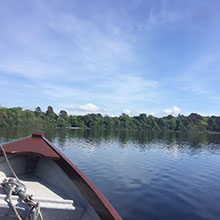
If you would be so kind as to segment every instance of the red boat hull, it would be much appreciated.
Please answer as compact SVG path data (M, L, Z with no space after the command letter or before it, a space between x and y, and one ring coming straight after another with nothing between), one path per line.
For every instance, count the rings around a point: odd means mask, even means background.
M110 220L120 220L122 219L110 203L105 197L89 179L85 174L81 172L79 168L75 165L44 137L42 132L36 132L31 135L33 136L28 137L3 145L4 148L7 154L25 154L29 155L29 159L28 164L33 164L34 161L30 161L33 159L32 155L36 155L42 157L53 159L58 165L67 175L71 180L78 188L83 195L94 209L101 219Z

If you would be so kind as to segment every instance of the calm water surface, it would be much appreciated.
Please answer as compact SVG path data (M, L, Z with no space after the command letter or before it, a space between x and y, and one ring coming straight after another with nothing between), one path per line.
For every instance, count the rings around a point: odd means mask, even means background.
M79 130L58 129L54 130L50 129L44 129L46 137L56 146L89 177L92 181L103 193L113 205L122 217L123 219L175 220L220 220L220 134L177 134L173 133L159 134L150 134L145 132L105 131ZM0 129L0 142L6 142L32 134L33 130L25 129Z

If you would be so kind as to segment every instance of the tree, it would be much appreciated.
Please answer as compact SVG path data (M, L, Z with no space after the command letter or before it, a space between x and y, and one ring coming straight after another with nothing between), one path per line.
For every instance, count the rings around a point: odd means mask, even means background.
M119 118L121 126L121 128L124 128L129 129L130 127L130 122L131 118L129 117L130 116L124 113L119 117Z
M144 113L143 113L139 115L139 119L142 121L147 121L147 115Z
M39 106L35 108L35 112L40 113L42 112L40 107Z
M56 113L54 112L52 107L50 106L49 105L46 112L46 116L47 116L51 119L56 119L57 117Z
M53 108L50 106L48 106L46 113L46 115L49 115L54 114Z
M65 110L61 110L59 114L60 117L63 118L67 118L67 116L68 116L66 111Z
M35 114L35 116L39 117L42 113L41 109L38 105L38 107L36 107L34 112Z
M70 116L69 119L71 128L72 127L79 127L79 123L77 119L77 116Z
M114 123L112 117L106 116L105 116L103 121L104 125L104 128L109 129L113 129L114 127Z

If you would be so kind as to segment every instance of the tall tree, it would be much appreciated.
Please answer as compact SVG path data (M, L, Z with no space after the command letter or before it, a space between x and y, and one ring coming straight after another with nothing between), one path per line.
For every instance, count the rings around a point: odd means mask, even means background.
M68 116L66 111L65 110L61 110L59 114L60 117L62 118L66 118Z
M40 107L39 106L35 108L35 112L39 112L38 113L42 112Z
M46 113L46 117L47 116L51 119L56 119L57 117L57 116L52 107L53 106L48 106Z

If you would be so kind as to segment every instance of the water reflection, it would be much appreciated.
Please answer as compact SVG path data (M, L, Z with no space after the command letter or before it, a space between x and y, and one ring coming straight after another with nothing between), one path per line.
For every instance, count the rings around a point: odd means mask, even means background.
M50 141L55 140L59 145L61 147L65 145L66 140L83 140L86 144L84 145L89 147L94 146L100 146L101 143L104 142L116 141L120 143L120 147L123 148L129 147L132 143L136 147L141 151L145 151L145 150L153 147L162 145L168 149L172 150L181 148L183 149L187 147L191 149L191 154L195 151L202 151L200 150L209 146L209 150L214 152L219 151L220 138L220 134L194 133L180 133L176 132L158 133L152 133L144 131L140 131L110 130L84 130L80 129L76 130L66 129L60 129L44 128L44 134ZM7 142L12 140L30 135L33 133L34 129L24 128L9 128L11 129L0 128L0 142Z
M94 183L104 194L118 211L124 219L150 219L158 220L171 219L218 220L220 215L220 188L219 184L220 180L220 162L219 158L220 152L220 134L186 133L177 133L173 132L165 133L154 133L130 131L88 130L49 129L43 129L46 137L75 163ZM0 142L6 142L30 135L34 129L4 129L0 128Z

